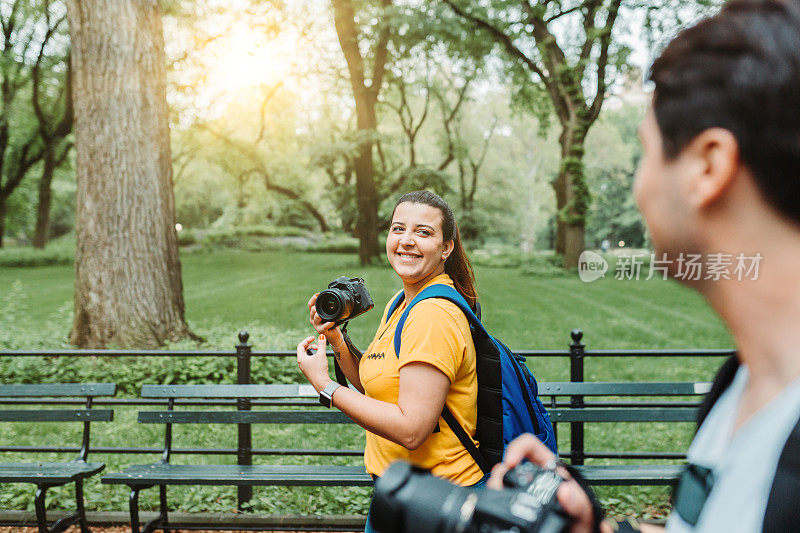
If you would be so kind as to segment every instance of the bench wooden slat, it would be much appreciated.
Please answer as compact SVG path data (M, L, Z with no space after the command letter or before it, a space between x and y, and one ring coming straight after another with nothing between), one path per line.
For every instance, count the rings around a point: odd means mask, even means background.
M139 423L159 424L189 424L193 423L236 424L248 423L261 424L347 424L353 422L341 411L327 411L317 410L315 411L140 411L138 417ZM696 422L697 408L587 408L583 409L557 408L547 410L553 422Z
M576 467L591 485L663 485L676 484L679 478L686 465L659 465L651 464L643 465L581 465Z
M0 410L0 421L5 422L79 422L107 422L113 420L113 410L89 409L91 410Z
M226 399L239 398L282 398L319 397L311 385L305 384L276 384L264 385L252 384L249 385L143 385L141 392L142 398L222 398Z
M345 414L337 410L315 411L140 411L137 419L141 423L172 423L177 424L192 423L240 424L245 423L282 424L343 424L352 422Z
M91 476L102 471L105 467L104 463L86 463L73 461L64 463L8 463L0 464L0 482L11 483L65 483Z
M157 463L150 465L139 465L131 466L123 472L105 475L102 479L103 484L121 484L145 486L156 484L183 485L224 485L247 486L261 485L282 486L369 486L373 483L363 466L316 465L256 465L250 466L228 465L178 465Z
M142 385L141 398L217 398L224 399L247 398L272 399L317 398L318 395L311 385L303 384L263 384L241 385ZM710 389L711 382L539 382L539 396L570 396L574 395L593 396L690 396L706 394Z
M0 397L65 397L76 396L81 397L114 396L116 392L116 384L112 383L68 384L22 384L0 385Z
M159 484L180 485L221 485L244 486L264 485L279 486L370 486L373 480L364 470L363 466L311 465L259 465L249 466L227 465L188 465L154 464L132 466L120 473L113 473L103 476L102 483L146 486ZM684 469L685 465L584 465L576 467L592 485L665 485L675 483Z
M711 382L566 382L546 382L538 384L538 391L540 396L569 396L573 395L594 396L678 396L701 395L705 394L710 390Z
M595 409L591 408L579 409L557 409L548 409L552 422L696 422L697 414L697 408L655 408Z

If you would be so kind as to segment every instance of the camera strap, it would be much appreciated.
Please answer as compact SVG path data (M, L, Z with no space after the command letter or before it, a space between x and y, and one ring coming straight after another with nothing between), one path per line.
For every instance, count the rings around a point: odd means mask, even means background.
M349 322L344 322L340 327L345 344L353 356L359 361L360 361L363 356L362 352L355 347L346 330ZM338 362L337 358L334 356L334 368L337 382L341 385L347 387L348 383L345 375Z
M335 357L334 359L334 367L337 384L338 383L343 386L348 387L348 383L345 375L338 363Z

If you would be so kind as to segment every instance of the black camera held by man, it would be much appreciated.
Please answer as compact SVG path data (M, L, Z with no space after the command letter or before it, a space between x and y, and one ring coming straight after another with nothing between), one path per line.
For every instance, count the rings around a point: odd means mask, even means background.
M381 533L509 533L560 533L566 531L571 520L556 499L556 491L564 480L554 470L541 468L531 463L523 463L504 475L505 490L473 489L454 485L406 462L398 462L391 465L376 482L371 517L375 529Z
M316 312L324 322L334 322L336 327L368 311L374 307L374 303L367 290L362 278L349 278L344 276L336 279L328 285L328 289L319 293L316 302Z

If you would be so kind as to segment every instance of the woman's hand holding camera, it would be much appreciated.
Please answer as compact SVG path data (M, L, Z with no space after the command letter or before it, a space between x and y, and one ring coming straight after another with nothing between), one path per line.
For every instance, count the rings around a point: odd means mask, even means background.
M335 350L342 346L344 342L343 336L339 327L333 327L334 323L332 322L323 322L323 319L317 314L316 307L316 303L319 293L315 293L311 298L308 303L310 315L310 322L318 334L325 335L325 336Z
M309 382L318 392L325 388L332 380L329 375L328 370L328 361L326 351L326 342L325 335L320 334L316 344L311 344L316 340L313 336L305 338L297 347L297 356L298 366Z

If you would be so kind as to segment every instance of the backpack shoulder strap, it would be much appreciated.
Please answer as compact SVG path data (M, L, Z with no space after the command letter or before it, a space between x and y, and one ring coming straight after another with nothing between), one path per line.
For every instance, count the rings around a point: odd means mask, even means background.
M404 300L405 296L404 291L401 290L397 297L393 301L388 310L386 316L386 320L388 321L392 314L397 310Z
M395 353L399 358L402 331L405 323L411 310L417 303L430 298L441 298L450 301L458 306L467 318L472 330L488 336L488 333L463 296L451 286L442 284L434 284L424 289L416 295L406 308L401 316L395 329L394 341ZM393 302L393 308L396 309L396 307Z
M703 400L698 411L697 427L698 429L709 413L712 407L732 382L740 364L735 353L725 361L718 371L710 390Z
M490 473L492 467L483 456L470 437L457 420L445 403L441 416L451 429L455 435L468 452L484 474Z
M776 472L769 495L765 514L763 531L792 531L800 522L800 506L796 505L797 497L800 492L800 418L789 436L780 456Z

